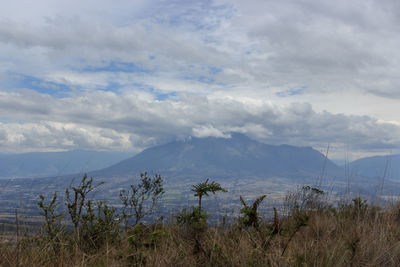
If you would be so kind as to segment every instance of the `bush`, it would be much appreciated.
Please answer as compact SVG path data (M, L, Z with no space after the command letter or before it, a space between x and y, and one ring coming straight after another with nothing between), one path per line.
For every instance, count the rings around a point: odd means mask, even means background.
M263 200L266 196L267 195L262 195L255 200L251 206L248 206L242 197L243 196L240 196L240 200L243 206L243 208L239 211L242 215L239 219L239 224L243 226L248 227L252 226L253 227L258 228L259 224L259 216L257 211L258 207Z
M82 223L79 230L80 234L80 245L83 250L87 252L96 251L106 244L110 244L115 243L119 241L119 233L120 219L116 212L116 208L110 207L103 201L98 201L95 205L90 201L88 201L87 206L87 211L82 217Z
M65 226L61 223L64 216L64 213L57 213L57 209L59 205L59 202L57 202L57 194L58 193L54 192L52 200L47 204L45 202L45 197L42 195L40 195L40 202L38 202L38 206L43 210L40 213L40 215L44 216L45 222L43 227L45 232L46 236L44 236L45 241L49 243L49 244L53 249L56 254L60 249L61 243L64 237L65 233Z
M323 190L313 187L307 186L303 186L295 191L287 194L285 198L285 203L287 210L288 208L288 213L295 213L298 211L309 210L320 210L325 207L324 198L326 194Z
M125 222L125 229L127 229L129 222L132 217L134 218L134 226L140 222L145 216L153 213L156 206L157 202L161 199L165 192L163 186L163 180L160 175L156 175L152 178L147 176L147 172L140 174L140 182L137 184L131 184L128 191L124 190L124 189L120 191L120 199L123 204L123 219Z

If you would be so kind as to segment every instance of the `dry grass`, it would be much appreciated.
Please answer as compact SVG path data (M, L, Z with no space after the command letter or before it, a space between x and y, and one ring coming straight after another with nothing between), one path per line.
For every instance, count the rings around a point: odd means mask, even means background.
M279 225L266 221L262 222L258 229L241 227L235 224L223 227L210 227L200 230L191 226L180 226L176 224L145 226L141 225L121 234L120 240L112 240L96 250L89 252L82 251L70 235L60 238L56 249L54 244L41 235L22 239L17 246L0 245L0 266L398 266L400 262L400 209L396 206L383 210L373 207L360 209L353 205L348 205L337 209L329 208L297 211L279 221Z

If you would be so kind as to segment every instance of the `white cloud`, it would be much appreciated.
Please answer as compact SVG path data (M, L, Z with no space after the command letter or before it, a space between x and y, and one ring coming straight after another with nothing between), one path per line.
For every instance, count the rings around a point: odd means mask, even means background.
M128 147L132 150L131 144L129 140L129 135L117 133L114 129L105 129L71 123L57 123L49 121L47 122L25 123L0 123L0 136L2 152L6 151L13 152L42 151L80 148L85 149L108 150L112 149L117 150L123 150Z
M192 133L194 137L202 138L209 137L229 138L231 137L230 134L226 133L224 133L221 131L215 128L211 125L205 125L207 126L201 125L203 126L197 127L192 129Z
M1 124L0 139L5 141L8 150L85 146L93 148L128 149L138 150L147 146L185 136L227 136L232 131L243 132L265 142L311 145L321 148L332 142L337 146L350 142L354 151L399 149L399 135L400 111L397 103L400 96L400 56L397 52L400 42L398 31L400 7L397 1L308 1L233 1L217 0L196 2L180 1L122 1L117 4L104 1L66 2L57 4L53 1L21 1L5 4L0 11L0 121L5 121ZM51 94L39 93L28 89L39 87L55 91L64 85L72 88L62 99ZM107 70L111 63L139 65L142 71ZM33 77L34 82L12 86L17 77Z
M149 146L191 136L204 137L208 136L229 137L231 132L241 132L263 142L277 144L310 145L322 150L330 143L332 148L341 148L346 142L356 151L380 151L399 148L400 144L400 127L397 123L383 121L367 116L352 116L315 111L309 103L295 103L288 105L277 105L260 100L257 102L231 98L217 98L201 96L193 94L179 94L176 99L158 100L150 95L129 92L119 95L112 92L90 91L84 94L61 99L33 92L15 93L2 92L0 100L0 117L6 116L20 122L5 122L0 125L0 130L3 146L9 150L29 150L51 148L80 148L122 150L130 150L137 151ZM10 115L10 107L14 107L14 112ZM40 106L44 109L35 108Z

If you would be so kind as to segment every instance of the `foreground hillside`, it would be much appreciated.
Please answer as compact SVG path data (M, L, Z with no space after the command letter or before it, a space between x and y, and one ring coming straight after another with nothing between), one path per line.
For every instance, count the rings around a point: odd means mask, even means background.
M200 206L178 211L167 222L161 218L158 222L146 225L139 223L120 228L119 217L115 214L116 210L100 202L94 210L89 201L85 202L82 215L76 222L75 230L67 230L56 214L56 197L46 203L42 197L42 206L46 220L41 234L29 237L14 236L16 240L0 245L0 266L398 266L400 259L400 209L398 203L384 209L370 205L360 198L344 199L337 203L326 204L327 196L325 192L315 188L305 186L286 196L284 209L274 210L273 214L258 214L257 209L267 196L261 196L253 203L247 203L241 198L243 207L235 220L227 223L224 218L216 225L212 226L207 223L207 216ZM204 185L210 192L225 191L216 183L207 183L208 181L193 187L193 191L200 193ZM84 184L83 189L90 189L92 185ZM69 205L67 209L74 210L74 205Z

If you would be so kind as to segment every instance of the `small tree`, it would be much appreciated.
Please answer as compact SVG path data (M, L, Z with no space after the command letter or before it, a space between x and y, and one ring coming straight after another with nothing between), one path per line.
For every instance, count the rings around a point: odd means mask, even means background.
M240 220L243 225L248 227L251 226L258 228L259 225L258 220L258 215L257 211L258 207L263 200L266 196L267 195L262 195L255 200L251 206L247 205L242 196L240 196L240 200L243 206L243 207L240 211L240 212L243 216Z
M286 195L285 199L285 203L288 209L288 213L294 213L305 210L321 210L324 206L324 198L326 197L326 193L322 190L314 187L307 186L298 187L297 190Z
M119 240L119 233L120 219L116 211L116 207L111 207L104 201L98 201L95 203L89 200L86 205L86 212L82 216L82 223L80 226L80 236L81 238L80 243L81 249L86 252L91 252L96 251L102 246L106 243L111 243L115 242Z
M50 239L53 239L64 232L65 228L66 227L61 224L62 217L63 219L64 214L62 213L57 214L56 210L59 204L57 201L57 194L58 193L54 192L52 200L47 204L45 202L45 197L42 195L40 195L40 202L38 202L38 206L43 210L39 214L45 217L45 223L44 227L45 231Z
M156 205L159 199L163 196L165 192L163 186L163 180L160 175L155 174L153 178L147 176L147 172L140 174L140 180L138 184L131 184L128 191L124 190L124 189L120 191L120 198L123 204L123 217L125 221L125 227L127 227L130 218L134 217L134 225L138 224L140 220L144 217L153 213ZM144 205L149 204L147 208Z
M208 179L204 182L200 183L196 185L192 185L192 191L195 192L194 196L198 197L198 207L201 211L202 205L202 197L204 196L208 196L209 191L210 192L214 194L219 191L226 192L227 192L227 190L223 188L222 188L220 184L215 182L208 183L209 179Z
M93 186L93 178L88 179L87 174L84 175L78 187L73 187L72 185L68 188L67 188L65 192L66 196L68 212L71 218L76 234L78 234L79 230L79 226L82 220L82 216L86 209L91 207L91 203L90 200L87 200L88 194L94 190L99 186L103 184L103 182Z

